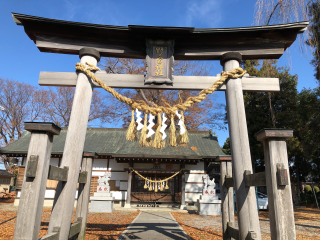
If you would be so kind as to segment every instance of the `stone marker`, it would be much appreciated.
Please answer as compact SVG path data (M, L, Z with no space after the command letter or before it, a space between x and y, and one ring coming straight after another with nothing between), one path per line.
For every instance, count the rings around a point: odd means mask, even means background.
M202 191L202 195L200 195L200 199L196 200L198 201L198 214L201 215L221 215L221 200L219 200L217 195L216 194L215 186L216 186L214 178L211 181L208 174L206 174L202 176L202 178L204 182L204 187Z
M113 204L114 198L110 192L110 187L108 181L110 180L111 176L111 172L107 171L106 171L103 177L99 177L99 178L98 182L99 186L97 186L97 192L95 192L93 197L90 197L91 202L91 206L89 212L105 212L109 213L114 212L114 209Z

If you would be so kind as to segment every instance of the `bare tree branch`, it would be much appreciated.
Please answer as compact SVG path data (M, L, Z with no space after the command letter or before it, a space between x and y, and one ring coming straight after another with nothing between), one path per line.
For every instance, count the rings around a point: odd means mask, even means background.
M275 6L272 11L270 15L266 25L269 25L270 21L272 17L275 12L275 11L279 5L280 5L283 0L280 0Z
M137 91L142 97L145 102L151 106L152 106L152 105L148 99L146 97L142 89L137 89Z
M309 0L257 0L255 6L255 17L254 24L261 25L278 24L282 24L291 22L308 21L310 18L309 10L308 6L315 1ZM311 34L309 29L303 34L299 34L298 38L299 40L299 45L301 53L305 53L312 52L312 47L313 46L309 47L305 44L308 40L308 36Z

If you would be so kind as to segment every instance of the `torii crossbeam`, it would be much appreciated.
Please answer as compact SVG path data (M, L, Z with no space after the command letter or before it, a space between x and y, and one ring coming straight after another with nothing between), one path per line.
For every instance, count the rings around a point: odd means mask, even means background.
M152 66L152 48L146 48L146 41L150 44L163 44L163 49L169 48L167 59L163 59L167 65L173 59L182 60L220 60L225 72L239 67L241 59L276 59L281 57L284 52L294 41L297 35L306 29L308 22L304 22L269 26L221 29L203 29L168 27L131 26L126 27L78 23L37 17L13 13L13 19L19 25L23 25L28 36L33 40L40 51L47 52L79 55L83 64L87 62L96 66L101 56L114 57L147 59L148 66ZM260 228L254 187L245 187L244 180L246 170L252 172L252 167L243 97L243 91L279 91L279 79L257 78L247 76L237 79L229 79L219 90L226 92L227 111L231 143L232 161L234 172L233 177L237 203L239 225L238 236L242 240L254 235L256 239L261 240ZM59 239L67 239L69 234L78 177L83 153L83 149L94 84L84 73L56 73L40 72L39 84L45 86L76 86L74 99L61 167L69 167L68 180L64 183L59 182L56 192L55 199L48 230L48 234L53 234L55 228L60 228ZM184 89L201 90L210 86L217 77L174 77L173 85L144 85L144 77L140 75L113 75L97 72L97 76L111 87L129 88ZM23 232L16 228L20 235L32 236L31 230ZM19 208L17 219L22 219L26 217ZM37 202L42 203L45 196L40 196ZM294 232L294 226L287 226ZM170 75L170 70L163 73ZM227 235L223 239L230 239ZM28 229L34 229L33 225ZM30 239L26 237L20 239Z
M211 86L219 77L202 76L174 76L174 85L148 85L144 84L144 75L120 74L109 74L98 71L95 75L103 82L110 87L117 88L144 89L179 90L202 90ZM266 92L275 92L280 91L279 78L261 78L251 77L246 73L242 79L242 87L243 91ZM77 74L74 72L40 72L39 83L40 86L50 86L71 87L75 87L77 82ZM224 82L217 91L226 91L226 85ZM97 84L93 83L97 87L101 87Z

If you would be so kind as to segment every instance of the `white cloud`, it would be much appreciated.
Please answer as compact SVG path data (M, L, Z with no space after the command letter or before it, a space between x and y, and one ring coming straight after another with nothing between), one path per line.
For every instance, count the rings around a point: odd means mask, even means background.
M111 1L103 0L98 0L91 4L85 4L81 1L75 0L64 0L65 4L64 5L65 9L63 17L64 20L83 22L89 23L100 24L113 25L117 25L121 24L121 20L123 17L121 13L118 9L117 4L115 4Z
M211 27L209 28L217 27L221 20L221 7L219 1L220 0L191 0L186 3L187 9L185 15L185 26L192 27L197 26L199 29L199 24L200 26L201 27Z
M117 7L112 4L102 4L98 6L93 6L90 10L86 12L85 16L87 21L91 23L99 24L112 25L121 25L122 14L118 11Z
M65 4L66 10L64 13L63 19L69 21L73 21L77 12L78 12L80 7L82 6L78 4L77 3L72 1L73 0L64 0Z

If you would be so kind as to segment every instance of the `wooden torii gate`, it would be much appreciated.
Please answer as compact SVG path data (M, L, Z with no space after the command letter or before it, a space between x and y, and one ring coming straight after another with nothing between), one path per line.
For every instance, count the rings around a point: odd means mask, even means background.
M159 40L174 40L174 46L173 57L178 60L220 60L223 70L227 71L239 67L241 59L276 59L281 57L285 49L293 43L299 33L303 33L309 22L296 23L270 26L222 29L203 29L168 27L155 27L130 25L126 27L90 24L63 21L13 13L13 19L19 25L23 25L28 36L33 40L40 51L47 52L79 55L81 64L89 63L96 66L101 56L144 59L147 53L146 42L150 39ZM42 239L68 239L74 228L70 227L77 184L79 180L79 171L83 155L83 150L89 114L93 88L97 86L83 73L62 73L40 72L39 84L43 86L76 86L71 115L61 165L61 169L69 172L64 180L58 183L47 236ZM280 91L278 78L255 78L247 75L241 78L228 80L219 90L226 92L227 111L231 144L233 176L233 184L235 189L238 212L239 230L237 231L238 239L261 239L255 192L253 187L245 185L245 175L252 173L252 167L243 97L243 91L262 91L267 92ZM144 75L115 75L98 72L97 76L110 87L127 88L169 89L201 90L210 86L219 77L181 77L175 76L172 85L154 84L144 85ZM25 201L31 201L30 195L28 199L21 198L17 219L20 226L16 226L14 239L37 239L40 212L35 211L28 215L23 213L27 211L28 203L21 204ZM46 154L40 154L37 158L38 162L45 161L41 177L46 174L51 149L50 144L46 148ZM48 128L43 126L36 131L31 129L37 135L40 130L46 132L50 141L52 134L57 134L54 125ZM84 215L78 218L77 226L82 225L82 235L78 239L84 239L86 217L87 211L83 211ZM40 184L41 180L37 180L38 169L31 180L25 177L22 189L21 197L25 195L24 185L32 182ZM36 194L33 199L40 206L45 197L41 194ZM29 151L27 165L35 158ZM287 239L284 235L279 235L279 239ZM86 209L87 200L81 206Z

